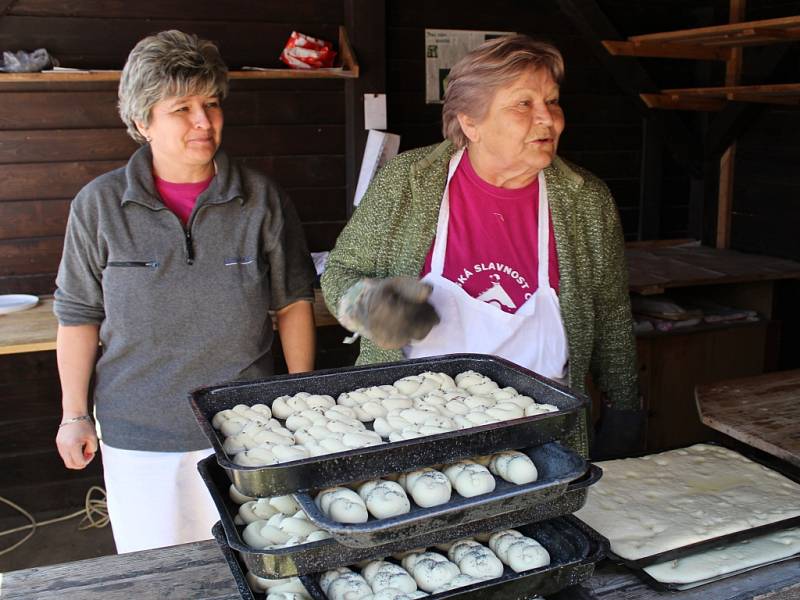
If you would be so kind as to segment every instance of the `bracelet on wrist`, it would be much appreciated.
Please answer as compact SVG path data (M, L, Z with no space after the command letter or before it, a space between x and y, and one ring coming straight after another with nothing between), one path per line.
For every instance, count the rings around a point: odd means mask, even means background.
M88 415L83 415L75 417L70 418L62 421L59 425L59 429L67 425L78 422L83 421L92 421L92 416Z

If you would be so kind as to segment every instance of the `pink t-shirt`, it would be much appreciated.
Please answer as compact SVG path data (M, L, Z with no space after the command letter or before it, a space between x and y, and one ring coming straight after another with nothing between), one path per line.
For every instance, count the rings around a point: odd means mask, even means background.
M508 189L496 187L483 180L474 170L466 150L451 180L449 190L450 212L443 276L459 285L471 296L495 305L509 313L514 313L538 289L538 222L539 192L538 179L522 189ZM548 244L550 285L558 292L559 270L551 219ZM428 253L421 275L426 275L431 267L433 245Z
M158 192L166 206L179 217L183 224L186 225L199 195L208 188L213 178L213 176L204 181L189 183L175 183L167 181L155 176L155 184Z

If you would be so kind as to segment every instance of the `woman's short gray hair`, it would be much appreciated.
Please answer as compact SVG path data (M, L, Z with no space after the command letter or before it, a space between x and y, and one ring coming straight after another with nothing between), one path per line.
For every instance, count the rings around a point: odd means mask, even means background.
M168 30L145 38L138 42L129 55L122 72L118 93L118 106L120 115L130 136L139 143L145 143L146 139L136 127L136 122L149 126L152 106L166 97L194 95L215 96L222 100L228 92L227 68L215 44L211 42L177 30Z
M556 83L560 85L564 76L564 63L560 51L552 44L534 39L525 35L513 35L493 39L485 42L465 55L451 70L447 77L442 116L444 137L460 149L469 142L458 121L458 114L465 114L478 121L483 119L497 89L511 82L527 70L547 69Z

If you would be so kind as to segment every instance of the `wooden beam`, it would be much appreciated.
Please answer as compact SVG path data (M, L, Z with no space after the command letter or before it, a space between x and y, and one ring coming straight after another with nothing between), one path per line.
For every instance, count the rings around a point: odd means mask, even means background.
M649 42L672 43L689 41L704 44L725 43L731 40L734 36L749 35L756 35L760 32L768 32L772 30L780 30L792 32L800 29L800 15L748 22L731 23L723 25L648 34L628 37L628 40L634 42Z
M711 48L695 44L665 44L643 43L624 41L617 41L603 40L602 44L611 55L620 56L648 57L705 60L716 60L727 61L730 55L730 50L716 47Z
M735 167L736 144L735 140L725 151L720 159L719 170L719 179L716 232L716 248L726 249L730 247L731 227L731 216L732 210ZM738 86L741 79L743 52L741 47L736 47L731 49L730 57L726 64L726 73L725 82L726 86ZM744 19L746 11L746 0L730 0L729 19L731 23L739 23Z
M643 93L638 95L649 108L671 110L708 111L715 111L722 110L727 104L727 100L716 98L691 97L678 94L658 93Z

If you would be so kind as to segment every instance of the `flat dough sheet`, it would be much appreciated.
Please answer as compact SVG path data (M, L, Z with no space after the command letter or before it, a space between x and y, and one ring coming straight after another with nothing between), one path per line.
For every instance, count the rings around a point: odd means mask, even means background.
M635 560L705 540L783 520L800 515L800 485L779 474L728 449L708 444L698 444L690 447L633 459L622 459L597 463L603 470L603 478L589 489L586 505L575 514L591 527L609 539L612 551L624 559Z
M790 529L772 532L746 540L734 542L672 560L653 564L643 569L657 581L665 583L682 584L700 583L710 579L714 579L785 559L800 552L800 526Z

